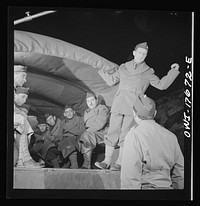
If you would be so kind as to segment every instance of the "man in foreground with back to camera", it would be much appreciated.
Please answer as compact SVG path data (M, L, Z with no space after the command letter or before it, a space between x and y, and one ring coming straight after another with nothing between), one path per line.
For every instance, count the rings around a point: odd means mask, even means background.
M121 189L184 189L184 159L176 136L171 132L154 121L154 117L156 114L155 102L151 99L144 95L140 95L134 105L133 110L134 118L137 124L127 133L124 144L124 150L122 158L121 177Z

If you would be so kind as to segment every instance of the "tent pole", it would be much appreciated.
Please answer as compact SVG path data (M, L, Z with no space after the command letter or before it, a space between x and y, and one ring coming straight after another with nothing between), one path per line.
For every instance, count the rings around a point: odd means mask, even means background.
M27 17L22 18L18 20L16 20L14 21L14 25L16 25L24 22L29 21L35 18L45 15L56 12L57 11L43 11L45 12L41 12L37 14L33 15L29 15L29 12L26 12L27 16Z

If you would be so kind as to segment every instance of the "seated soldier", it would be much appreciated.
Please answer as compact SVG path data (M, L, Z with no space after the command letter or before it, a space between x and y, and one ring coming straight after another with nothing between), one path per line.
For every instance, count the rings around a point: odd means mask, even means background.
M105 126L107 123L110 115L108 107L99 103L97 97L92 93L87 93L86 98L86 102L89 108L85 110L84 117L84 122L86 129L86 131L80 136L79 140L80 150L83 154L84 162L81 168L88 169L92 168L91 167L91 158L92 152L96 145L104 141L105 130Z
M32 156L39 160L40 158L48 165L50 165L54 167L55 168L60 168L60 164L62 160L62 156L61 152L57 149L57 147L48 137L49 133L47 125L44 119L42 118L38 118L39 120L38 128L34 130L34 135L31 142L30 152Z
M77 140L77 139L85 130L84 122L83 117L78 116L72 106L66 105L64 109L64 113L63 114L65 118L63 119L61 123L61 128L62 134L60 137L61 137L59 140L59 137L55 139L55 140L58 144L58 149L62 152L63 158L66 160L68 158L71 164L71 166L70 168L74 169L78 169L77 154L78 149L79 151L79 146Z
M51 113L46 113L44 116L46 121L49 134L48 133L48 138L50 141L55 142L55 139L60 137L61 134L62 136L61 127L61 120L57 117L54 115L49 114Z

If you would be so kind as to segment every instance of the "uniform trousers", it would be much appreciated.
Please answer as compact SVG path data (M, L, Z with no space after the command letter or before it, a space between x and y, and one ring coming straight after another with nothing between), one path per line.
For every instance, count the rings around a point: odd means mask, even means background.
M31 157L29 152L28 147L29 144L27 135L23 134L21 134L20 136L19 134L19 139L16 138L15 142L16 140L18 143L19 152L18 161L20 161L20 159L23 163L28 161L33 159L31 158L33 157Z
M108 132L106 136L105 134L105 138L104 140L105 144L110 146L115 147L118 145L118 146L123 147L125 137L131 127L133 127L136 123L133 116L126 115L112 112L110 118L110 122Z
M103 142L104 138L104 136L105 132L97 131L86 130L80 137L79 142L84 144L85 148L87 148L89 150L93 150L96 146L98 144L102 142ZM80 146L81 148L82 148L82 146ZM79 149L81 150L83 149L81 149Z

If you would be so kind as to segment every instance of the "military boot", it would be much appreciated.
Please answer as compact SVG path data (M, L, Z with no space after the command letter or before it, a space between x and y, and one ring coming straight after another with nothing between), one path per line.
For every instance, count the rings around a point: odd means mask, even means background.
M78 169L77 156L77 152L76 151L74 152L69 155L69 159L71 164L70 168L73 169Z
M109 169L110 167L111 162L113 153L114 153L114 150L115 148L111 146L107 145L106 144L105 151L105 157L104 161L100 162L95 162L95 166L101 169Z
M50 160L54 168L60 168L59 159L59 157L54 158L56 159Z
M86 151L88 152L83 153L83 155L84 161L82 166L81 169L91 169L91 159L92 151L90 150Z

